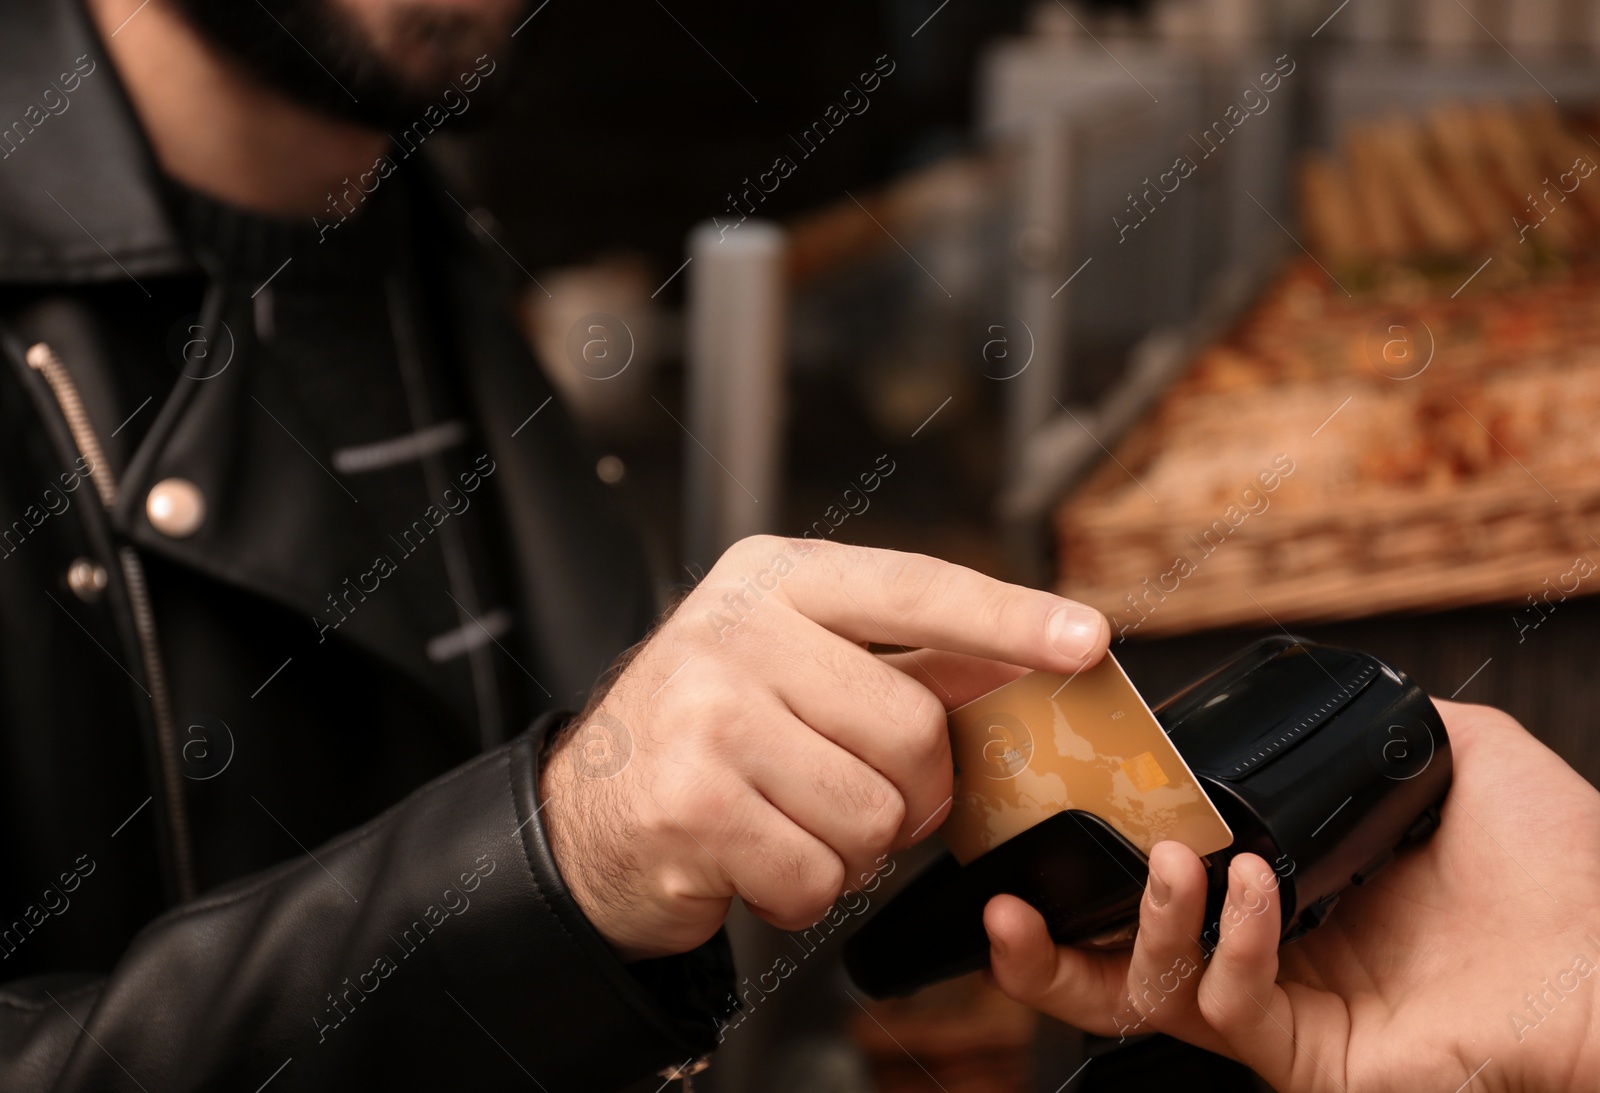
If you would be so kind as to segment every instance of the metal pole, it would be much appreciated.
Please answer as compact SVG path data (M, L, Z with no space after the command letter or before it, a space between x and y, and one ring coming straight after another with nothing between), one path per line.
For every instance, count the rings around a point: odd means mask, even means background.
M771 222L747 221L729 230L706 222L692 229L689 240L686 408L684 560L709 568L728 546L744 536L778 530L780 518L780 463L784 409L786 289L784 274L786 239L783 230Z

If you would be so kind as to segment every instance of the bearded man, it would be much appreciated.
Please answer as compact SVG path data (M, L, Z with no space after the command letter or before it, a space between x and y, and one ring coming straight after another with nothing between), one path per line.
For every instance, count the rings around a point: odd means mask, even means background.
M427 162L431 139L486 118L512 78L513 33L537 34L536 8L517 0L16 0L0 17L0 627L0 822L6 867L0 875L0 1089L414 1088L427 1084L606 1089L694 1062L712 1047L735 984L721 923L735 894L778 926L808 925L893 849L935 830L950 789L943 709L1017 673L1000 661L1074 671L1106 648L1105 621L1089 609L922 557L778 540L740 543L631 661L606 674L659 610L642 552L511 323L497 246ZM784 576L731 637L705 626L706 610L780 558ZM930 651L921 664L867 652L881 624Z

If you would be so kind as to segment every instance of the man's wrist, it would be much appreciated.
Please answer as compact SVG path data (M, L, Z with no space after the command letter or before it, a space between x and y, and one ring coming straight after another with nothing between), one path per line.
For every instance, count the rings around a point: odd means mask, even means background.
M550 725L539 742L536 758L536 807L542 807L555 795L559 795L561 789L555 776L556 759L578 723L578 715L568 715L555 724Z
M624 848L628 840L605 837L616 821L616 801L608 801L603 779L595 777L593 757L586 754L586 742L579 738L586 720L578 716L551 730L539 760L536 792L539 818L566 892L595 930L625 963L647 956L620 943L612 927L614 912L627 914L626 900L616 898L615 881L634 867L628 852L619 850L601 871L589 868L597 843L604 841Z

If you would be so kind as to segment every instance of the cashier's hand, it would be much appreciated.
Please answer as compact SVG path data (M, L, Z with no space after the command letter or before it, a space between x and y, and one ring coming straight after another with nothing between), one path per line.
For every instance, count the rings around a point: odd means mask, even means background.
M945 711L1034 668L1071 674L1100 659L1108 646L1109 626L1099 612L1045 592L1006 584L931 557L813 541L755 536L733 546L628 663L601 700L571 727L544 764L540 783L553 852L572 894L596 928L626 960L688 951L717 932L736 894L758 916L784 930L813 925L846 888L868 883L888 852L932 834L949 810L952 776ZM917 649L882 657L865 649L868 642Z
M1197 856L1175 842L1155 846L1135 949L1116 956L1053 946L1038 912L1011 896L996 897L986 909L993 975L1009 995L1085 1030L1114 1037L1159 1030L1243 1062L1278 1090L1329 1093L1600 1089L1600 822L1600 793L1508 716L1493 709L1439 702L1454 748L1454 783L1433 839L1396 860L1365 887L1350 889L1323 927L1278 950L1279 897L1272 871L1261 858L1246 854L1233 862L1219 945L1208 964L1200 956L1205 877Z

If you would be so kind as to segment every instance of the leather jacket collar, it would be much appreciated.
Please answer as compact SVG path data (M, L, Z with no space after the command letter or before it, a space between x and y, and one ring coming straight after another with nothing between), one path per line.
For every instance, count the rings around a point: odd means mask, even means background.
M9 214L0 220L0 283L72 283L181 272L195 268L177 238L162 200L155 160L80 0L8 0L0 17L0 163L0 204Z

